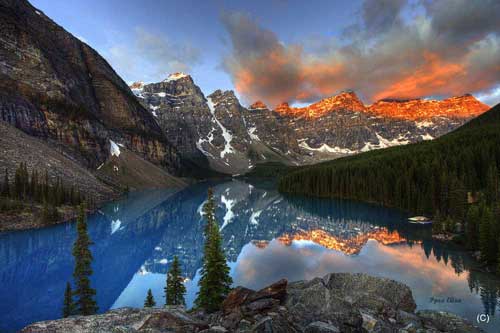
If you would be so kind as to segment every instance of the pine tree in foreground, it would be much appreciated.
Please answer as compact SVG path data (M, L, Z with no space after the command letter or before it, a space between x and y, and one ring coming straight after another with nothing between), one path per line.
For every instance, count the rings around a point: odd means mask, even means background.
M182 273L180 267L179 261L176 255L173 260L172 265L167 274L167 284L165 288L166 305L185 305L185 301L184 296L186 292L186 289L183 283Z
M11 196L10 195L9 177L7 168L5 168L5 172L3 185L1 191L1 195L7 197Z
M67 282L65 291L64 295L63 312L63 318L65 318L75 314L75 305L73 299L73 294L70 283L68 282Z
M222 246L222 238L220 234L218 225L215 219L215 204L213 198L212 189L208 189L208 199L203 208L203 213L207 223L205 229L205 241L203 263L201 274L201 278L198 284L200 288L195 301L196 306L204 309L208 312L214 312L220 309L222 303L228 294L232 283L232 279L229 274L229 269Z
M76 286L75 294L78 298L76 302L78 314L85 315L91 315L96 313L98 308L94 297L96 293L95 289L91 288L90 283L90 277L93 272L91 266L93 258L89 248L89 246L93 244L88 236L84 207L80 205L77 221L77 238L73 247L73 255L75 259L75 266L73 274Z
M156 303L153 296L151 289L148 289L146 300L145 299L144 306L146 308L150 308L155 306L156 304Z

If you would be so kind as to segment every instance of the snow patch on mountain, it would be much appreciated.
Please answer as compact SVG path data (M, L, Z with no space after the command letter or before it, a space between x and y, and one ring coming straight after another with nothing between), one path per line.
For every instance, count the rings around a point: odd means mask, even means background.
M424 120L425 121L420 121L415 123L417 128L426 128L434 126L434 123L432 121Z
M364 152L377 149L379 149L386 148L396 146L409 144L407 143L411 142L407 139L402 135L401 135L397 138L390 140L386 139L379 134L375 133L377 138L379 142L378 144L374 144L370 142L367 142L364 147L359 151Z
M203 144L207 142L211 144L211 140L207 140L205 139L199 138L197 142L196 141L196 146L198 150L202 152L204 155L213 159L215 159L215 158L211 153L207 151L203 148Z
M110 140L109 139L110 143L110 152L111 156L114 156L119 157L121 152L119 147L114 141Z
M308 145L306 141L302 141L299 145L301 147L308 150L312 151L316 151L324 153L348 154L353 154L357 151L353 151L347 148L343 148L335 146L336 147L330 147L329 145L325 144L322 145L318 148L313 148Z
M434 137L427 133L423 135L421 135L422 140L433 140L434 138Z
M248 133L250 137L252 140L261 141L259 137L255 133L257 129L256 127L252 127L248 128Z
M226 154L233 153L235 151L231 144L232 139L233 139L232 135L222 124L217 118L215 114L215 106L213 102L210 97L207 97L207 104L212 114L215 121L220 128L225 141L225 145L224 149L220 154L220 158L224 158Z

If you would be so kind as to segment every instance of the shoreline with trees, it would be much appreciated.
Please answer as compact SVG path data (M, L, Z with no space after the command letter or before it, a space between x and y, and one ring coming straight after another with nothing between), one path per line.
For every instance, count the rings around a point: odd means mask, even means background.
M0 232L4 232L40 228L67 222L76 218L78 213L78 206L85 202L87 214L94 211L105 202L97 203L94 197L82 194L80 190L73 185L68 185L59 176L52 180L48 174L47 170L28 169L26 163L20 163L14 174L10 174L7 169L3 170L0 180Z

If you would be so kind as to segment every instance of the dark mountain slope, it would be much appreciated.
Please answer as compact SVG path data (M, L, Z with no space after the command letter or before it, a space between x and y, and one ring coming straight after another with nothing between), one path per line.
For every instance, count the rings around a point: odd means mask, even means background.
M24 0L0 0L0 119L6 121L31 135L43 138L59 146L88 167L95 168L108 157L109 139L119 142L146 159L156 164L165 166L172 171L179 168L179 159L177 153L167 141L152 115L141 106L125 83L96 51L70 34Z
M42 175L47 171L49 182L54 185L59 178L67 188L73 187L85 196L91 198L98 203L118 197L119 193L113 188L102 183L94 174L60 151L54 149L45 142L29 135L0 120L0 168L2 175L0 183L3 187L4 173L7 169L12 186L14 186L14 175L21 162L26 163L28 170L36 170ZM26 202L22 211L10 212L0 211L0 231L38 227L45 225L40 219L41 204ZM72 217L74 212L67 207L62 212L61 218L58 222ZM0 197L0 202L5 198Z

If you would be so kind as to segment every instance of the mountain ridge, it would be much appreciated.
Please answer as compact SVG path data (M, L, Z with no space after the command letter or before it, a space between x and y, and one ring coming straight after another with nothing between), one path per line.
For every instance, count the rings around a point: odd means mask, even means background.
M189 74L175 73L156 83L135 82L129 86L144 106L148 108L165 132L167 137L182 153L183 157L205 167L227 174L244 174L260 163L276 162L288 165L303 165L376 149L433 139L451 131L484 111L487 107L470 95L446 99L442 101L426 100L391 100L379 101L371 105L364 105L354 91L345 91L302 108L291 107L286 103L280 104L273 111L260 100L245 108L240 102L234 92L217 90L206 97Z
M362 102L354 91L346 91L335 95L328 97L304 107L291 107L285 102L278 105L274 110L285 116L305 117L312 119L322 117L329 113L344 109L349 109L358 112L370 113L381 116L386 117L409 120L426 120L435 117L444 116L448 117L465 118L475 117L491 108L478 100L470 94L455 96L441 100L431 99L385 99L379 100L372 104L366 105Z

